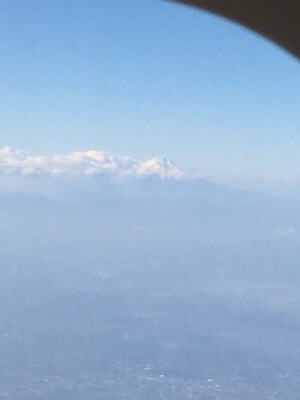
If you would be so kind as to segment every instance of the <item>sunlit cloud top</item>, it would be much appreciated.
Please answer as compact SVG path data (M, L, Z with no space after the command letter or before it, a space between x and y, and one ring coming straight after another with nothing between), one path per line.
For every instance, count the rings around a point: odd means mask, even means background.
M143 162L136 161L126 156L118 156L106 151L91 150L87 151L77 151L65 154L59 154L52 156L32 155L20 150L14 150L9 147L0 148L0 173L3 175L21 175L25 176L36 175L68 175L72 176L85 175L87 176L106 173L111 174L117 177L152 175L157 175L163 178L168 178L179 179L185 176L182 170L178 167L169 159L157 157Z

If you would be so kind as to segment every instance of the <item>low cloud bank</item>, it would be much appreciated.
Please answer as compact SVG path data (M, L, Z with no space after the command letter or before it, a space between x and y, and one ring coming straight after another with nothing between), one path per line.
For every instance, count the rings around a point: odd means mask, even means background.
M89 176L99 174L111 174L116 177L157 175L163 178L179 179L184 178L185 175L182 170L178 167L169 159L157 157L143 162L139 162L125 156L117 156L105 151L90 150L85 152L77 151L62 155L46 156L34 156L19 150L14 150L9 147L0 149L0 173L3 175L20 175L25 176L46 174L55 176L60 175L82 176L86 175Z

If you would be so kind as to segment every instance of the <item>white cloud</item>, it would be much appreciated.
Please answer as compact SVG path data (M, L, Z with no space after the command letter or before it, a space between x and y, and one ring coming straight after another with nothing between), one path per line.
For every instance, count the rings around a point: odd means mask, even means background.
M274 232L276 237L287 240L296 241L300 241L300 235L298 231L293 227L286 226L284 227L277 227Z
M40 175L45 174L52 175L92 175L104 173L111 173L118 177L131 176L158 175L164 178L172 178L176 179L184 177L184 173L171 161L166 159L154 158L144 162L137 162L128 157L116 156L109 152L104 151L90 150L85 152L77 151L70 153L61 155L59 154L51 157L41 156L34 156L19 150L15 151L8 147L0 149L0 172L2 176L11 174L20 175Z

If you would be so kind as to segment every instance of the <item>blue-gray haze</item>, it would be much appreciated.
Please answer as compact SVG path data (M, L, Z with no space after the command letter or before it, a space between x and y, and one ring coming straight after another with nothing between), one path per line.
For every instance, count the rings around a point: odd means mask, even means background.
M49 190L17 191L0 195L0 274L0 398L17 399L189 399L296 399L299 385L300 327L300 222L297 198L258 194L226 187L201 180L164 180L157 178L133 178L118 182L108 178L96 177L48 184Z

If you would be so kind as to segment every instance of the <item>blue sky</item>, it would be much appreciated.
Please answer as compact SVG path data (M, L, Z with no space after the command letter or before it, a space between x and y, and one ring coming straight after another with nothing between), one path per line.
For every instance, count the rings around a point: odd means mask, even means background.
M294 179L300 177L300 65L295 59L264 39L238 26L206 13L158 0L51 0L13 0L2 0L0 6L0 67L1 81L0 104L0 145L48 155L76 150L99 149L130 156L139 160L160 156L169 157L182 166L208 176L219 177Z

